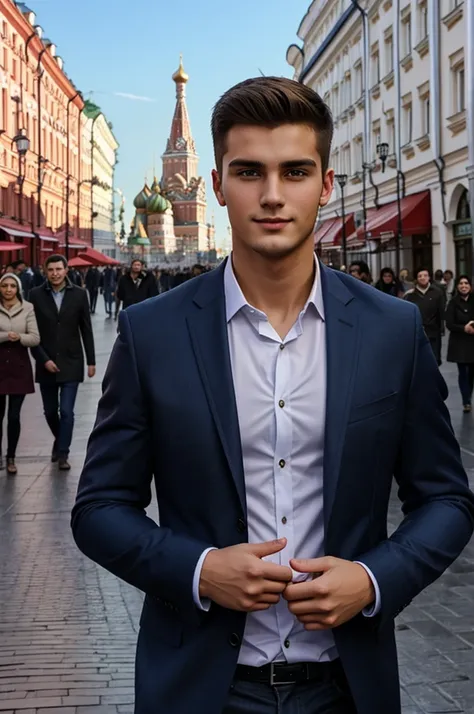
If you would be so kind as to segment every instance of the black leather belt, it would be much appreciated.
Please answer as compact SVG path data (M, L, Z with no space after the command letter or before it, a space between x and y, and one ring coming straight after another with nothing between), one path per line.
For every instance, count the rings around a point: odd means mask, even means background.
M271 686L294 684L312 681L327 681L336 675L341 673L342 669L339 659L332 662L323 662L319 663L313 662L291 663L292 664L282 662L272 663L259 667L254 667L243 665L237 665L236 671L234 677L237 680L261 683L265 683Z

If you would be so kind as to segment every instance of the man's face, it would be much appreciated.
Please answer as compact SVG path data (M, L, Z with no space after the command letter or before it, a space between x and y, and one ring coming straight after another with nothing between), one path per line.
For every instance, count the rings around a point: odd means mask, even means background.
M448 283L450 283L453 279L453 273L450 271L448 270L444 272L444 280Z
M214 190L219 204L227 207L232 230L234 250L252 251L270 259L280 259L292 253L308 240L313 241L313 233L319 207L327 204L332 192L334 180L334 170L328 170L323 178L315 131L307 125L285 124L275 128L252 126L235 126L228 132L221 176L216 170L212 172Z
M349 271L350 275L355 278L359 280L363 279L362 278L359 266L350 266Z
M142 268L142 264L141 262L137 260L138 261L133 261L131 265L131 271L133 274L137 274L141 272Z
M430 283L430 275L428 271L420 271L417 275L416 281L417 281L418 286L424 289L427 288Z
M49 263L46 268L46 278L54 288L58 288L63 284L66 279L68 269L61 260L53 263Z
M19 263L15 269L15 273L18 275L20 275L26 268L26 264L24 263Z

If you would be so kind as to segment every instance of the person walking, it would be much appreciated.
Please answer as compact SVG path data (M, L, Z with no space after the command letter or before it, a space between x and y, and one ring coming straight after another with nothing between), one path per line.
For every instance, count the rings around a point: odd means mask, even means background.
M396 277L393 269L389 267L386 267L381 270L379 280L376 282L374 287L378 290L388 295L401 298L404 294L402 286L400 282Z
M87 270L85 278L85 286L89 296L90 310L91 314L95 314L98 296L101 277L100 273L97 267L93 266Z
M441 289L431 283L431 275L428 268L422 267L415 272L415 287L405 294L404 299L416 305L420 311L424 330L429 341L439 367L442 361L441 357L442 335L444 331L444 316L446 300L445 295Z
M216 104L211 121L216 164L211 176L217 201L227 208L233 236L233 254L216 269L122 312L72 516L72 529L77 545L89 557L145 593L136 661L135 713L276 714L401 714L394 618L459 555L474 530L474 502L444 401L448 393L423 330L419 309L405 301L395 300L346 274L324 267L314 254L314 227L320 206L328 204L334 185L334 172L329 166L333 125L330 109L309 86L285 78L257 77L230 88ZM386 514L394 475L399 485L405 519L389 539ZM158 496L159 524L147 516L154 479Z
M106 313L107 317L112 317L112 313L114 302L116 288L117 284L116 279L116 270L110 266L106 266L102 273L100 280L100 287L103 294Z
M137 259L132 261L129 271L120 277L116 292L116 317L120 309L121 304L124 310L131 305L139 303L151 297L158 295L158 287L154 275L150 272L146 271L143 262Z
M462 274L457 280L455 293L449 302L446 311L446 326L450 334L448 342L447 361L457 363L458 373L458 382L461 395L464 414L472 411L472 396L474 385L474 295L472 291L472 283L470 277Z
M65 471L70 469L68 457L73 434L74 420L74 408L79 384L84 380L84 350L86 355L88 378L95 376L95 360L94 341L88 300L86 291L70 283L67 276L68 269L66 259L61 255L51 255L45 262L46 282L42 286L31 290L30 299L34 306L41 340L39 346L32 351L36 361L36 380L40 385L45 417L54 437L51 460L57 462L60 470Z
M40 339L33 305L23 299L20 279L15 274L7 273L0 278L0 468L4 468L2 452L3 421L7 410L7 449L6 458L8 475L17 475L17 468L15 462L16 452L21 430L20 413L26 395L34 392L33 376L28 349L39 345Z

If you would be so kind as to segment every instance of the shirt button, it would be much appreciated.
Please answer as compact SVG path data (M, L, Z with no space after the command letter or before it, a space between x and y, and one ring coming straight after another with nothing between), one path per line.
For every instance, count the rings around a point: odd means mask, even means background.
M287 519L286 517L282 517L281 522L285 525L287 523Z
M285 346L284 344L280 344L280 350L283 350Z
M286 405L285 404L284 400L279 400L279 407L282 408Z
M290 647L290 643L289 639L286 639L284 642L284 644L285 648L289 648Z
M279 462L279 466L282 468L284 468L286 463L284 459L281 459Z
M237 647L241 644L241 640L240 636L236 633L232 633L229 638L229 644L233 647Z

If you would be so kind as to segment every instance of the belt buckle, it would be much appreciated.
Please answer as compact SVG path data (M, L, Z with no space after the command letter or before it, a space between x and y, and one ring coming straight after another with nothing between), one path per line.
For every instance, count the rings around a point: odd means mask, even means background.
M289 681L276 681L275 677L277 676L277 669L278 665L283 663L276 663L272 662L270 666L270 686L285 685L295 684L295 680Z

